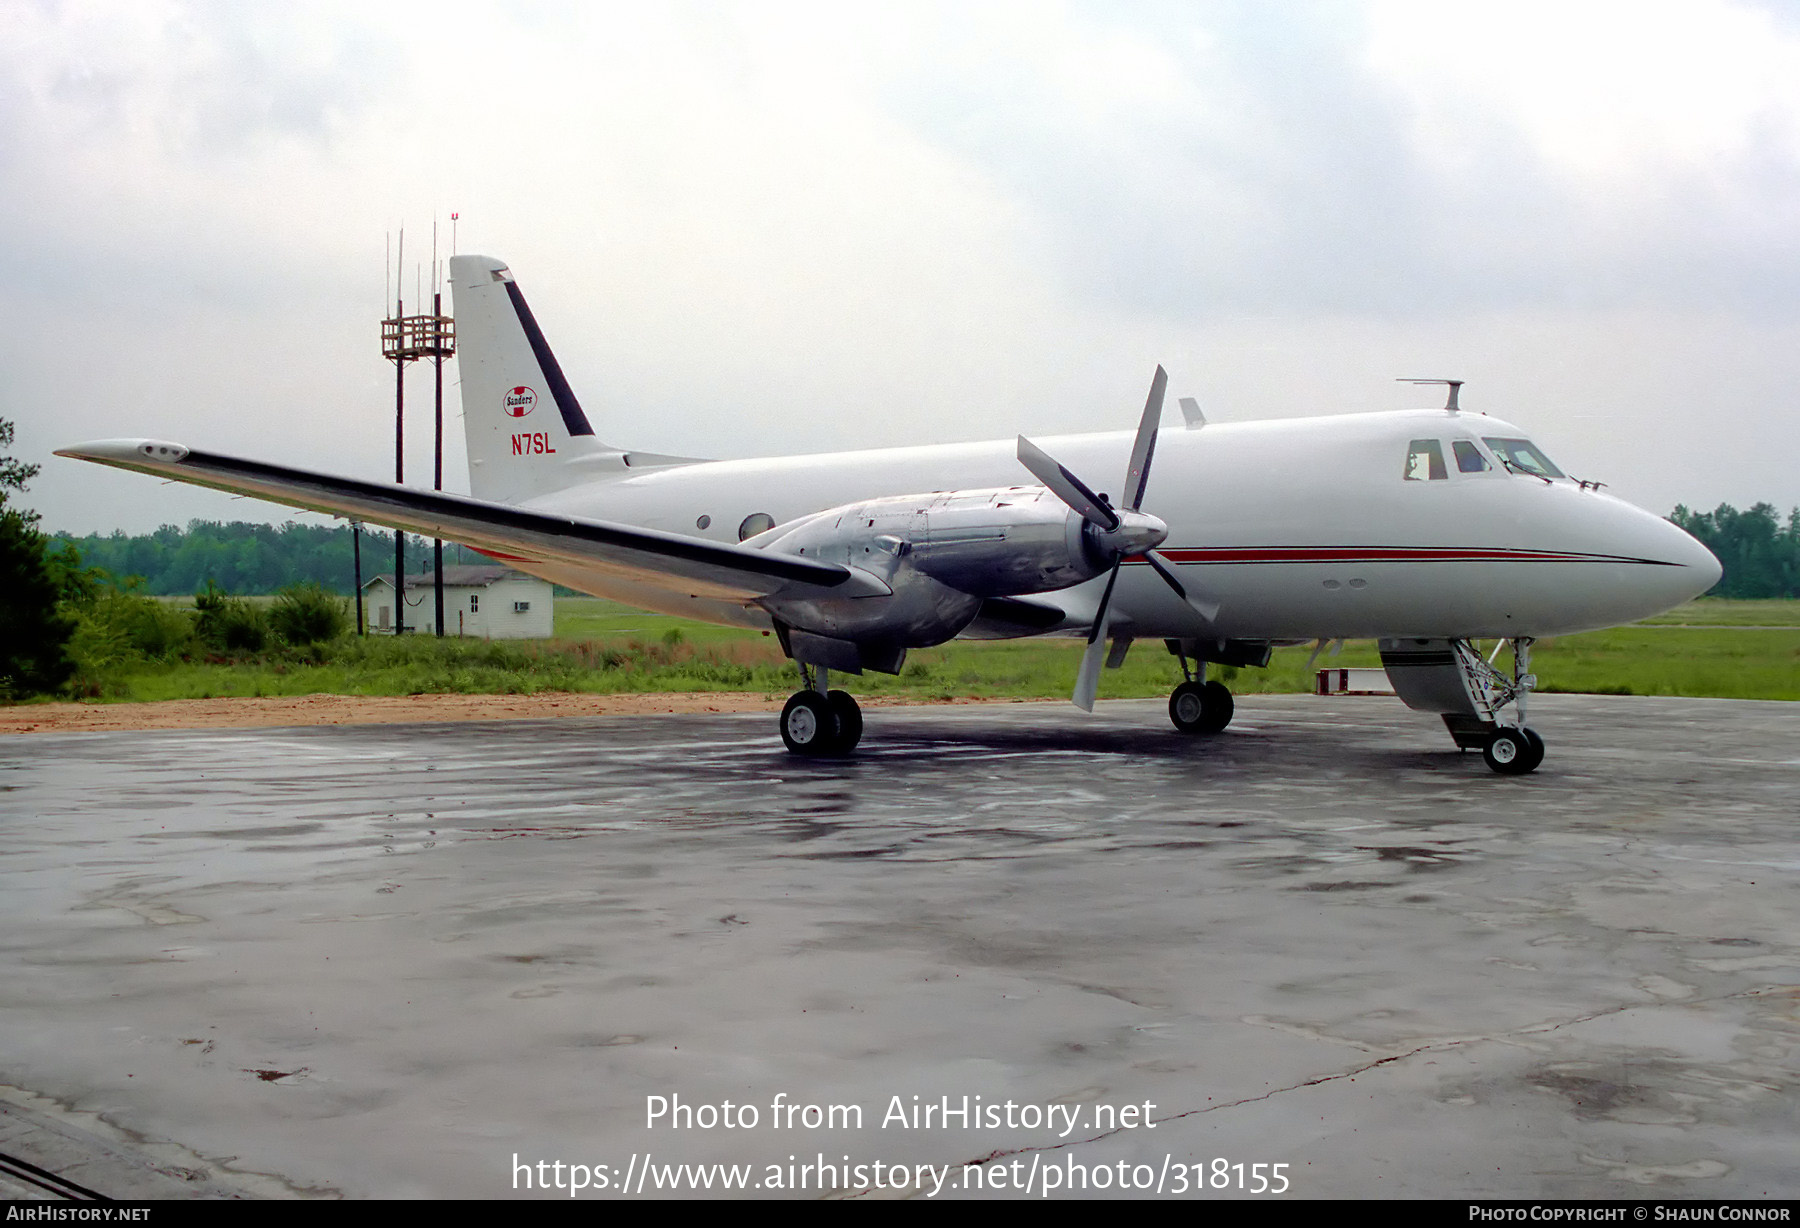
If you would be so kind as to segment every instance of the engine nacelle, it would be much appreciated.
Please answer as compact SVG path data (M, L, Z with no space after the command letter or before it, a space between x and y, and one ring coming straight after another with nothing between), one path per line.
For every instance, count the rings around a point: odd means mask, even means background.
M962 592L979 597L1013 596L1064 589L1100 574L1110 566L1110 557L1095 548L1082 518L1044 488L1032 486L888 497L836 508L771 531L769 540L751 539L769 550L859 567L887 578L899 565L910 568Z
M984 599L1054 591L1091 579L1111 566L1110 557L1096 548L1084 520L1043 487L1028 486L888 497L835 508L771 530L747 543L775 552L853 566L881 577L893 590L893 596L780 603L771 610L794 627L835 638L908 647L932 646L954 637L974 619Z

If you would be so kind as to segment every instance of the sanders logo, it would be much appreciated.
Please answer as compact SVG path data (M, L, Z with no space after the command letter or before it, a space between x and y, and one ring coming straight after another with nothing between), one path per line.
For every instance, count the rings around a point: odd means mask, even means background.
M536 394L530 387L520 386L511 389L503 398L503 407L506 414L512 417L521 418L529 414L535 405Z

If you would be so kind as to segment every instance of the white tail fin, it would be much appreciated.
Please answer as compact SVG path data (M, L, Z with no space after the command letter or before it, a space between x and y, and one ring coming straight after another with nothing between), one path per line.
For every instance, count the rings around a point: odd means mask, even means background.
M506 265L490 257L454 256L449 261L471 491L475 498L515 504L627 466L622 450L597 441L590 424Z

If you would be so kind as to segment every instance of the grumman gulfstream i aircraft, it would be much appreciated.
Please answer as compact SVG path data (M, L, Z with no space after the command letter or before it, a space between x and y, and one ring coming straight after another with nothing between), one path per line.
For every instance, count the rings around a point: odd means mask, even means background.
M1209 425L1185 402L1188 429L1158 433L1166 379L1158 368L1137 431L714 462L601 444L506 265L482 256L450 259L472 498L290 469L154 440L104 440L57 453L464 543L550 581L654 611L773 631L802 678L779 721L786 747L798 754L848 754L862 734L860 709L829 675L899 671L908 651L961 637L1086 636L1073 702L1091 710L1103 664L1117 667L1134 640L1163 640L1181 668L1168 710L1182 733L1217 734L1232 718L1231 694L1206 676L1208 663L1261 667L1275 645L1374 637L1398 695L1413 708L1439 713L1459 746L1480 749L1495 772L1528 773L1543 760L1543 740L1524 724L1532 640L1634 621L1704 593L1721 575L1717 559L1679 528L1566 475L1517 426L1459 408L1455 381L1442 409ZM1510 644L1510 670L1481 653L1479 639Z

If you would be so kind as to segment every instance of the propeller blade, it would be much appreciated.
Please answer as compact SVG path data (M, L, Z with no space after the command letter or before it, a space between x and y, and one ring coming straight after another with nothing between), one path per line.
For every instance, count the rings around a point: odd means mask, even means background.
M1018 439L1018 459L1037 479L1086 520L1106 533L1118 528L1120 520L1110 507L1072 473L1021 435Z
M1140 513L1159 429L1167 383L1166 370L1157 366L1128 463L1120 509L1129 514L1129 523L1071 472L1023 436L1018 437L1017 459L1047 488L1103 534L1118 534L1105 540L1103 547L1114 555L1105 590L1098 605L1078 673L1072 703L1086 711L1092 711L1108 641L1111 600L1125 556L1140 551L1179 596L1211 622L1219 607L1193 599L1175 576L1172 568L1149 549L1167 536L1167 528L1159 519Z
M1160 364L1156 369L1144 412L1140 423L1125 477L1121 506L1132 511L1139 510L1144 495L1160 422L1168 376Z
M1189 593L1176 576L1171 566L1156 551L1147 551L1144 555L1145 559L1177 595L1210 622L1215 619L1220 607L1217 602L1204 601Z
M1085 711L1092 711L1106 648L1110 602L1123 559L1119 558L1114 564L1094 619L1078 674L1072 702Z

